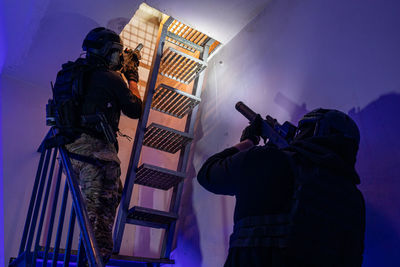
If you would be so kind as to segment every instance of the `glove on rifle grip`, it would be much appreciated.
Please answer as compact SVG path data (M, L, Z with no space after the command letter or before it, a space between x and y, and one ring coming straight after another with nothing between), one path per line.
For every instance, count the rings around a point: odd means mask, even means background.
M250 125L245 128L242 133L240 140L241 142L247 139L249 139L255 144L253 145L258 145L260 141L261 132L262 132L261 128L262 119L260 115L258 114L256 114L256 115L252 121L251 120Z
M141 58L140 51L137 50L125 49L123 53L124 58L124 62L123 67L121 71L125 76L128 81L133 81L137 83L139 81L139 77L138 72L139 61Z

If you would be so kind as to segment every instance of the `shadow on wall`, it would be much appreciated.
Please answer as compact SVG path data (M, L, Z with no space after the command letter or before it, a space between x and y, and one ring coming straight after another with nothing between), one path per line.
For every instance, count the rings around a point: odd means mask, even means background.
M361 138L360 149L358 155L357 169L361 178L361 183L360 188L363 193L366 200L367 217L365 251L365 266L400 266L400 260L398 253L400 250L400 196L399 192L400 186L400 140L398 136L400 129L399 117L400 111L400 94L396 93L390 93L380 97L361 110L353 109L348 114L358 123L361 134Z
M362 191L366 201L366 228L364 262L363 267L386 266L400 266L400 259L397 254L400 249L400 199L399 189L400 185L400 139L397 135L400 131L400 125L398 117L400 113L400 93L391 93L382 96L372 102L362 109L352 108L348 113L358 124L361 134L361 139L356 168L361 178L360 190ZM191 266L201 266L202 259L198 221L193 206L193 180L196 175L193 159L190 159L189 178L185 183L184 194L182 198L181 217L178 237L179 247L184 249L183 254L194 255L190 264L199 263ZM299 119L308 111L305 103L298 105L283 94L278 93L274 101L288 112L291 121L296 124ZM195 144L204 136L204 130L199 120L196 127Z
M364 266L400 266L400 259L398 255L400 248L400 199L400 139L397 135L400 131L400 122L398 117L400 113L400 94L390 93L380 97L362 109L356 108L351 109L348 114L354 119L360 128L361 140L356 167L361 179L360 189L363 193L366 201L366 230ZM297 122L307 111L305 103L298 105L279 92L275 98L275 102L287 110L293 123Z
M187 173L181 200L180 212L179 213L180 219L178 220L177 231L175 239L174 249L179 245L179 251L185 256L178 256L172 258L179 258L179 266L187 266L198 267L202 266L202 254L200 244L200 236L198 222L193 203L193 180L196 179L197 174L193 162L194 153L192 152L188 161ZM197 118L196 129L196 133L192 142L191 152L195 150L194 146L204 135L201 123L200 124ZM184 255L190 255L190 260Z
M283 108L287 110L290 116L290 122L294 124L295 125L297 125L297 122L301 119L303 115L309 112L306 108L306 104L304 102L300 105L299 105L280 92L278 92L274 99L274 102Z

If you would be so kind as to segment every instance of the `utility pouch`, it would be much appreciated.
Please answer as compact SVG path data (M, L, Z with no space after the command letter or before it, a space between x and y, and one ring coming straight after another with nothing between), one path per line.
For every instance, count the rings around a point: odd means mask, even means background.
M53 100L51 99L49 99L48 102L48 104L46 104L46 125L49 126L56 126L56 115L57 117L56 110L56 106Z
M106 141L111 144L115 144L117 141L115 134L112 128L107 121L107 119L103 113L97 113L93 115L89 115L81 116L82 124L84 126L94 127L95 128L97 132L101 132L104 136Z

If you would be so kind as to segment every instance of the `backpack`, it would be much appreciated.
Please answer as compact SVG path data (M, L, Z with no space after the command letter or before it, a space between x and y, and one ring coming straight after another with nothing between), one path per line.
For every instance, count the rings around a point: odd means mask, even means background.
M50 147L62 144L67 144L73 142L82 131L81 122L81 108L85 93L84 86L84 75L94 68L94 67L88 64L85 59L79 58L74 62L70 61L62 65L62 69L58 72L55 83L52 87L53 98L49 100L46 106L46 125L55 127L58 131L57 135L58 135L57 141L53 140L48 142Z

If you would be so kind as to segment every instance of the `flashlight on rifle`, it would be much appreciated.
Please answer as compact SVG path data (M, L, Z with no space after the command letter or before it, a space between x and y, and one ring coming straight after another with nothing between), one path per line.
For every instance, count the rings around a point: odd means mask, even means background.
M289 122L286 121L282 126L277 121L277 120L268 115L267 115L265 120L262 120L261 129L261 137L265 140L274 144L279 148L284 148L288 147L290 142L292 141L295 134L297 128ZM255 112L242 102L240 100L235 106L236 110L238 111L251 122L254 120L257 115Z

